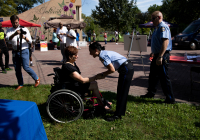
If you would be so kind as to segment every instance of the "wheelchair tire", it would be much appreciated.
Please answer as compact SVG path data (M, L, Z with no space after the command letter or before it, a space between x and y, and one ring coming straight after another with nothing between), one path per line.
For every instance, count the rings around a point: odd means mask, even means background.
M65 89L61 89L61 90L56 91L52 93L49 97L47 101L47 105L46 108L47 112L51 119L52 119L57 122L62 123L66 123L77 120L78 119L82 116L84 110L84 106L83 102L81 98L78 94L73 91Z

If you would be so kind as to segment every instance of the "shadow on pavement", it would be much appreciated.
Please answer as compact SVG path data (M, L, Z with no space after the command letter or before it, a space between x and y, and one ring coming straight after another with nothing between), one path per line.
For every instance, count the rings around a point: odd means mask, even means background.
M39 62L45 65L58 65L62 66L62 62L54 60L39 60L36 62Z

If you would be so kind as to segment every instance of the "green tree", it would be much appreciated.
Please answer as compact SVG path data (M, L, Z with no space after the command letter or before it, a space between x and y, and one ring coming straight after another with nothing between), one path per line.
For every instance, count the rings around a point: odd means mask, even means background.
M42 0L15 0L13 1L17 4L17 8L16 8L18 12L18 14L22 13L34 7L34 4L41 3L44 1Z
M95 20L94 23L99 25L103 28L108 29L108 28L114 30L118 29L120 31L127 30L128 27L134 24L135 20L134 21L134 16L138 11L136 10L139 10L136 6L134 2L134 0L128 1L130 0L99 0L99 5L95 7L97 8L94 10L92 10L92 16ZM99 20L96 20L97 19Z
M94 18L90 17L92 16L87 16L84 14L82 14L82 19L84 19L85 24L86 22L86 27L83 29L86 34L90 29L92 33L94 30L96 34L97 36L101 33L99 32L102 31L102 28L98 25L94 23Z
M17 8L17 6L13 0L0 0L0 16L5 17L10 16L14 14L17 14L16 6Z
M154 11L160 11L161 7L162 6L159 6L155 4L151 6L148 8L148 12L150 16Z
M163 0L163 5L161 7L161 11L163 12L164 18L165 19L170 22L177 23L179 25L180 31L181 31L193 21L198 19L200 14L200 9L199 11L200 5L200 1L198 0L167 0Z

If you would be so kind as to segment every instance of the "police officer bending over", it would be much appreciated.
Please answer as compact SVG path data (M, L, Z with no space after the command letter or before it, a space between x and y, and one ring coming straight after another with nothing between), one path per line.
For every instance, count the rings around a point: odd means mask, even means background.
M116 71L118 71L119 75L117 91L117 102L115 114L112 116L107 118L106 120L109 121L113 121L117 119L121 119L122 118L120 117L125 115L127 99L129 91L130 86L132 79L134 73L133 64L123 56L113 51L105 51L105 47L103 47L97 42L95 42L89 46L90 55L92 55L95 59L95 57L99 57L99 59L108 70L104 72L100 73L96 75L96 79L103 79L108 75Z
M155 94L157 85L159 80L160 80L161 86L164 93L166 97L164 103L175 103L175 99L173 94L172 87L168 74L168 69L170 53L169 53L172 49L171 33L169 27L161 20L163 20L163 16L161 12L160 11L156 11L152 13L152 21L154 26L156 27L153 33L151 41L151 49L152 53L149 55L154 58L153 59L151 63L150 70L149 81L148 93L144 95L142 95L139 97L146 98L153 98Z

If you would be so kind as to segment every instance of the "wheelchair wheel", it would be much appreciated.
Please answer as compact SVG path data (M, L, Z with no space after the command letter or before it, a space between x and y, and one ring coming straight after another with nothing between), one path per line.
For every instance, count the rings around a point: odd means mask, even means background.
M84 110L84 107L83 102L80 96L76 93L70 90L64 89L56 91L50 95L47 101L47 104L46 109L48 114L51 118L52 119L57 122L61 123L65 123L69 122L74 121L80 118Z

